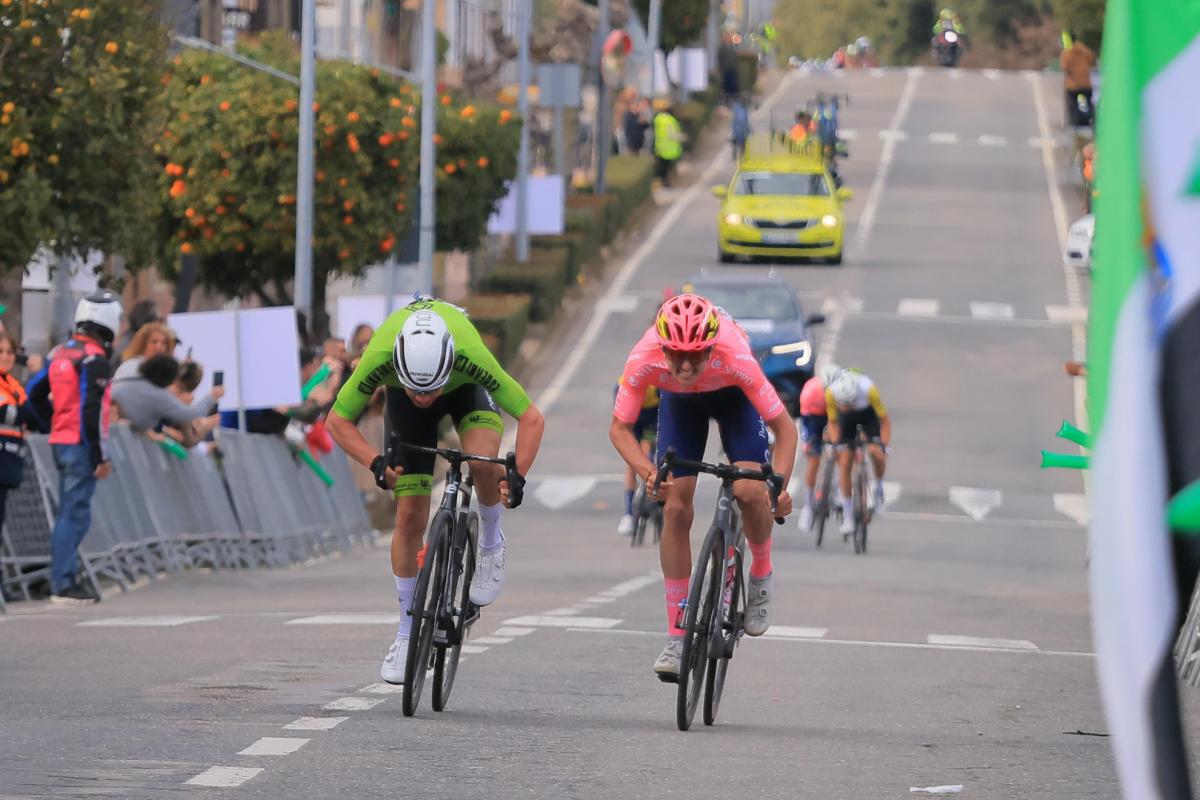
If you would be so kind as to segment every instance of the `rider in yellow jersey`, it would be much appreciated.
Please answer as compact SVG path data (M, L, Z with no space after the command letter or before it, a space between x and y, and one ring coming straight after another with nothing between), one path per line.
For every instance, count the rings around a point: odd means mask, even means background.
M891 422L878 388L870 378L857 370L846 369L835 377L825 389L830 441L843 446L838 455L839 481L843 514L840 531L843 535L854 532L851 486L851 452L847 446L857 438L857 430L860 425L871 442L868 449L875 471L875 510L882 511L884 499L882 480L885 472L887 447L891 437Z
M650 457L656 441L659 400L659 391L657 387L650 387L643 398L641 410L633 428L635 438L640 442L643 452ZM634 532L636 522L634 514L633 504L636 488L636 476L632 467L626 465L624 483L624 512L618 525L618 535L629 536ZM616 383L616 391L620 391L621 379Z

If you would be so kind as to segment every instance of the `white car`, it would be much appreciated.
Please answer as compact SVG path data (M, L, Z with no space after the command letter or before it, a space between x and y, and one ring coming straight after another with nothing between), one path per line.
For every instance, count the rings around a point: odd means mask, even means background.
M1094 215L1089 213L1078 219L1070 226L1063 255L1064 265L1091 270L1092 246L1095 226Z

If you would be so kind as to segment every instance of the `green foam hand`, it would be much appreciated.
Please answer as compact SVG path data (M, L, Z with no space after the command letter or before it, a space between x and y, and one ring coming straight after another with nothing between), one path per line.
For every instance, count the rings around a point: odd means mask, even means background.
M1169 526L1174 530L1200 533L1200 480L1197 480L1182 490L1172 498L1167 507L1167 517Z
M175 440L168 437L158 441L158 444L163 450L181 460L187 459L189 454L187 450Z
M1054 468L1075 469L1087 469L1089 465L1089 457L1080 455L1064 454L1041 450L1042 459L1041 464L1042 469Z
M1091 438L1089 434L1081 430L1064 419L1059 430L1056 434L1057 437L1070 441L1082 447L1087 448L1091 448Z

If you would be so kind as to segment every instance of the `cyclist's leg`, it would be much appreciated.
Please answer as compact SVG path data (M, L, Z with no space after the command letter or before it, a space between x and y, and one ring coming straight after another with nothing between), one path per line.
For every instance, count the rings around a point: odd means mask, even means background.
M473 603L482 606L490 604L498 597L504 582L505 572L504 538L500 523L503 509L498 485L505 475L501 465L471 462L467 465L475 487L480 526L479 535L479 562L471 583L470 596ZM447 395L448 409L460 438L463 451L468 454L495 457L499 451L503 428L498 408L486 390L476 384L466 384Z
M668 494L664 508L662 537L660 541L660 563L663 571L668 617L669 636L683 636L683 631L677 625L678 605L687 595L691 569L690 531L694 515L693 503L696 481L696 472L677 467L672 470L673 485ZM661 392L658 419L658 453L662 454L672 447L680 457L691 460L702 459L707 437L709 418L705 409L694 399L698 396Z
M397 453L398 465L401 472L393 492L397 500L396 526L391 546L391 563L394 575L400 578L414 578L417 573L417 559L429 513L434 456L402 449ZM437 445L437 423L446 412L441 397L428 408L419 408L410 401L402 389L388 387L386 391L386 410L390 430L398 441L410 444L433 447Z
M838 453L839 485L843 516L843 530L853 520L851 477L853 452L850 446L857 435L857 426L860 422L862 417L856 412L842 414L839 427L840 436Z
M811 508L815 507L815 488L822 450L824 433L827 423L827 417L823 415L803 415L801 418L804 449L806 464L804 480L806 492L806 507Z

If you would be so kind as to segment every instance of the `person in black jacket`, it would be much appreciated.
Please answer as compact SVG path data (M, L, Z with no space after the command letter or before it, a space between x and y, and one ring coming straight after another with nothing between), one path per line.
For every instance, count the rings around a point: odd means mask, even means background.
M28 419L28 409L25 390L11 374L16 362L16 345L7 333L0 333L0 526L4 524L7 495L9 491L18 488L23 480L24 460L24 426Z

